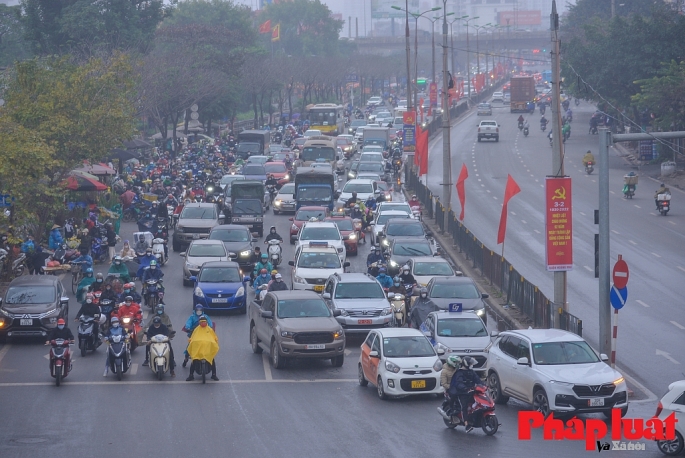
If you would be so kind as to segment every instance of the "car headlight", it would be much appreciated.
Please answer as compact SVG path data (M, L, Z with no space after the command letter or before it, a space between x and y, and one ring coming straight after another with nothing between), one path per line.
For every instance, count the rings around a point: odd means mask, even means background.
M291 227L291 230L296 231L296 232L300 230L298 228L294 223Z
M384 239L382 243L384 247L385 245L386 247L389 246L389 243L387 239L385 239L385 241Z
M290 180L290 178L289 174L286 174L283 178L286 180Z
M246 257L251 255L251 250L246 250L239 253L241 257Z
M435 347L436 351L438 350L442 350L446 353L451 353L451 348L450 348L443 344L439 342L438 342Z
M195 270L200 268L200 267L194 264L187 262L186 263L186 267L187 269L191 269Z
M388 307L389 308L384 308L381 313L382 316L386 316L391 314L392 312L392 308Z
M349 312L348 314L347 310L343 309L336 309L340 311L340 316L349 316Z
M479 316L483 316L485 314L485 310L483 309L478 309L476 312L477 315Z
M398 263L394 261L391 260L390 262L390 266L395 267L399 266L398 265Z
M337 248L338 253L342 253L344 250L344 248Z
M399 373L400 369L400 367L392 362L390 361L386 361L385 363L385 367L389 372L398 373Z
M294 337L294 333L289 331L281 331L281 337L289 339L291 339Z
M236 292L235 295L235 297L239 297L243 296L245 292L245 288L241 286Z
M5 310L0 308L0 313L1 313L6 316L9 317L11 317L11 314Z
M573 387L574 384L572 383L560 381L552 380L551 379L549 383L552 384L566 387L570 388Z
M280 199L278 199L274 201L274 206L280 206L282 204L282 200Z
M348 240L356 240L357 237L356 234L353 233L348 236Z
M340 327L333 335L334 339L339 339L343 337L344 335L344 331L342 327Z
M293 280L294 283L302 284L306 284L307 282L302 278L298 276L295 276Z
M202 298L206 296L204 294L200 287L196 287L194 291L194 295Z
M354 174L353 172L349 172L348 175L349 178L354 178Z
M613 380L613 384L617 386L623 383L624 383L625 380L624 377L620 377L620 378L614 381Z
M440 372L442 370L443 366L443 365L440 359L438 358L434 364L433 366L433 370L436 372Z

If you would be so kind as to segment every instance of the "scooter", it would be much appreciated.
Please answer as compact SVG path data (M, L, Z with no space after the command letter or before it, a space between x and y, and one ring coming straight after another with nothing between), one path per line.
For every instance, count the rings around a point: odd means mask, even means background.
M49 364L51 376L55 379L55 385L59 387L63 379L68 375L72 368L70 357L71 357L70 350L70 341L62 339L51 340L50 358L50 362Z
M25 262L26 258L26 253L20 253L17 257L12 263L12 274L13 278L19 277L23 275L26 266ZM4 249L0 248L0 265L3 264L8 254L8 252Z
M518 129L521 131L522 130L524 125L523 122L519 122L518 125Z
M541 123L540 126L542 132L545 132L546 131L546 127L547 123Z
M109 361L109 369L116 375L118 380L122 380L123 374L127 372L131 365L131 351L130 347L131 343L130 337L125 337L121 335L116 335L107 338L109 345L108 351ZM133 340L135 343L135 336Z
M275 186L271 185L268 185L266 188L268 192L270 200L270 203L273 204L273 200L274 200L278 192Z
M406 311L405 296L401 294L397 293L389 293L388 298L389 299L393 314L391 323L393 327L403 327L406 322Z
M194 364L194 369L196 373L201 376L203 385L206 383L206 376L211 373L212 367L212 363L206 360L202 359L203 360L193 360L191 364Z
M414 303L417 297L413 296L413 295L416 284L404 284L405 289L407 293L405 297L405 305L408 311L409 310L410 310Z
M412 212L413 218L418 220L420 221L422 220L422 216L421 207L419 206L414 206L410 207Z
M124 315L121 319L122 327L127 331L129 335L131 340L128 344L129 349L129 353L133 352L138 346L138 341L137 336L141 329L139 322L139 320L130 315Z
M527 137L529 133L529 129L528 127L524 127L523 129L523 133L525 137Z
M264 284L260 286L259 286L255 292L256 294L254 295L258 296L258 300L263 301L266 296L268 288L268 284Z
M363 225L361 219L353 219L353 224L355 232L360 243L366 243L365 237L365 233L362 229Z
M624 188L624 197L627 198L631 199L634 197L635 193L635 189L636 189L635 185L626 185Z
M147 343L150 347L149 351L150 353L150 368L160 381L164 378L165 373L169 372L171 363L171 359L169 339L167 336L161 334L153 336Z
M97 335L95 335L94 329L96 320L99 320L99 313L95 316L81 316L79 319L78 335L79 347L81 353L81 357L85 357L88 350L95 351L100 344L100 341Z
M495 405L493 401L490 397L485 386L481 385L477 385L473 391L473 402L468 409L468 416L473 419L473 427L481 427L484 433L489 436L494 435L498 430L499 424L495 412ZM450 401L449 396L445 393L446 401L438 410L442 417L445 424L448 428L453 429L460 425L464 425L461 411L457 408L449 408Z
M164 265L167 260L165 254L164 246L167 242L161 238L155 238L152 242L152 249L153 255L155 255L158 261L159 265Z
M671 195L669 194L659 194L657 197L657 201L658 211L659 211L661 215L666 216L668 212L670 209L670 205Z
M282 262L282 258L281 253L282 253L282 249L280 245L281 241L277 239L273 239L268 241L268 250L269 258L274 268L276 268Z
M160 280L151 279L146 281L146 293L145 291L146 306L154 310L157 304L163 301L164 293L164 288Z
M594 164L592 161L588 161L585 166L585 170L588 175L591 174L594 170Z

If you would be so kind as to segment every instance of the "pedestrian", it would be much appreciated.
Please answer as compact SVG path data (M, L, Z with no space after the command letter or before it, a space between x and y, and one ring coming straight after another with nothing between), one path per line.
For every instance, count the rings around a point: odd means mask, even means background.
M108 254L111 263L116 255L116 250L117 236L114 230L113 226L111 222L107 222L105 226L106 226L106 234L108 246Z

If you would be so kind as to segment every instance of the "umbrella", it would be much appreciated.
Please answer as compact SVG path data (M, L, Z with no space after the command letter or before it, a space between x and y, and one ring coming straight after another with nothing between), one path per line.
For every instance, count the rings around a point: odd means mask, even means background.
M131 159L136 159L140 158L140 154L134 150L129 149L129 150L120 149L116 148L111 150L109 158L110 160L117 159L121 161L127 161Z
M152 145L142 140L138 139L133 139L131 140L122 142L127 149L133 149L150 148L154 145Z
M65 180L64 185L68 189L74 191L102 191L107 189L107 186L99 182L95 177L89 178L87 173L77 172Z
M116 171L105 165L95 164L91 165L85 165L74 170L74 172L85 172L95 176L100 175L115 175Z

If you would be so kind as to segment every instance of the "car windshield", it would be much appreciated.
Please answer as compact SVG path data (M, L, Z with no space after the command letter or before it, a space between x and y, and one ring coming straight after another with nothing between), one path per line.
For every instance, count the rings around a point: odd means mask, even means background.
M283 185L279 192L281 194L293 194L295 190L295 186L294 183L290 183Z
M395 243L392 252L393 255L404 256L428 256L432 255L432 251L429 243L407 243L404 242L400 243Z
M284 163L268 163L264 165L264 168L267 173L282 173L286 172L286 168Z
M337 138L336 141L337 146L347 146L351 144L352 142L350 139L346 138Z
M295 318L318 317L330 317L331 313L324 301L320 299L308 299L304 300L278 300L277 312L278 318Z
M266 172L264 166L260 165L256 165L250 164L244 166L242 171L243 175L266 175Z
M353 231L353 225L351 220L347 219L335 219L330 222L334 222L338 228L339 231Z
M377 217L376 224L379 225L383 225L389 220L394 218L403 219L409 219L409 215L405 214L404 215L386 214L381 214Z
M210 207L185 207L181 213L180 219L197 219L212 220L217 219L217 217L214 204Z
M334 161L336 156L335 148L330 147L314 146L309 146L305 147L300 155L300 159L305 162L316 161L320 159L324 161Z
M365 193L369 194L373 193L373 185L366 183L347 183L344 187L343 192L348 193L356 192L359 193Z
M323 253L321 252L303 252L299 258L297 266L302 268L321 269L337 269L341 268L340 259L336 253L328 252Z
M238 144L237 151L242 153L246 153L257 154L260 152L260 145L261 144L257 143L242 142Z
M474 285L469 283L463 284L451 284L447 283L443 284L437 283L432 287L430 297L435 298L445 298L468 299L477 299L482 297Z
M219 229L211 231L209 239L214 240L220 240L224 242L249 242L251 238L249 231L245 229Z
M318 201L327 201L331 200L332 192L330 188L320 187L310 187L301 185L298 191L297 197L299 200ZM315 203L314 201L309 203Z
M239 176L235 175L229 175L222 177L222 178L220 182L222 184L228 184L236 180L244 180L244 177Z
M261 202L257 200L236 200L233 205L232 210L232 215L262 215L263 211Z
M449 264L445 262L416 262L414 266L413 274L423 276L453 276L454 273Z
M384 173L384 168L382 164L378 162L365 162L361 163L360 161L358 168L357 169L359 172L366 171L381 173Z
M335 299L384 299L385 295L380 285L375 282L367 282L363 283L339 283L335 292Z
M420 357L428 357L435 356L435 350L425 336L409 336L405 337L383 337L383 353L385 357L397 358Z
M399 211L404 212L409 215L410 213L411 215L411 210L409 206L406 204L397 205L399 204L392 204L384 203L379 206L379 210L381 213L387 211Z
M284 161L286 157L287 153L281 152L283 150L279 149L279 152L277 152L272 155L272 161ZM282 148L280 146L279 144L279 148Z
M533 343L533 356L535 364L540 365L586 364L600 362L599 358L585 341L573 341L567 342Z
M211 267L209 268L203 268L200 273L199 282L219 283L236 283L241 282L241 276L238 268L232 267Z
M437 328L437 335L443 337L479 337L488 335L487 331L483 324L482 320L478 318L470 318L466 319L462 318L458 319L438 319Z
M55 302L56 298L56 289L52 286L35 286L17 286L9 288L6 294L5 304L45 304Z
M338 230L333 227L320 227L316 228L304 228L301 234L300 240L340 240L340 236Z
M381 181L376 181L377 187L379 189L384 192L390 190L390 186L388 183Z
M419 223L417 224L388 224L386 234L390 236L424 236L423 225Z
M225 257L226 253L223 244L192 244L189 249L188 256L191 257Z
M365 120L353 120L350 125L352 127L358 127L367 125Z
M295 220L300 221L308 221L312 218L316 218L318 220L322 221L325 216L324 210L301 210L296 214Z

